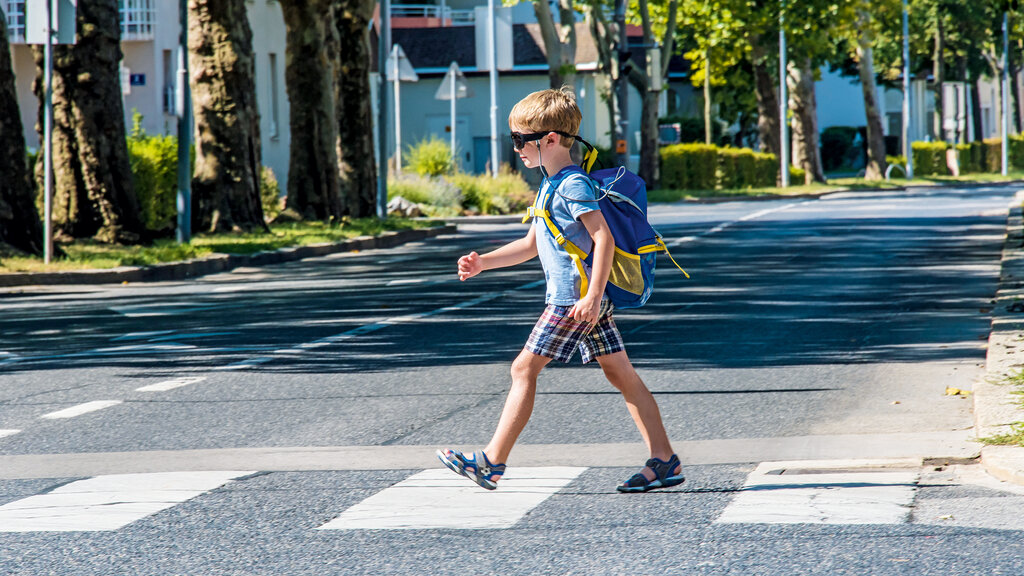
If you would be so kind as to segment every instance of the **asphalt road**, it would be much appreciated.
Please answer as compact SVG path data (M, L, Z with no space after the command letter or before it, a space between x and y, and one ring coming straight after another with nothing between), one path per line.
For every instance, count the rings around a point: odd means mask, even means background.
M662 260L654 297L645 308L616 314L631 357L659 401L670 435L686 465L687 484L660 494L624 497L613 489L646 458L622 401L593 366L554 366L542 373L535 413L508 465L522 469L524 488L504 484L508 497L535 492L538 474L552 465L573 468L536 504L498 528L319 529L405 487L424 470L437 468L433 448L486 443L503 403L508 367L543 307L542 274L536 262L459 282L454 271L458 255L496 247L526 231L519 224L460 224L460 233L392 249L344 254L172 283L10 289L0 294L0 574L444 574L476 571L524 574L1024 574L1024 494L986 480L972 463L970 402L946 388L970 389L982 370L1010 187L832 195L823 199L658 206L651 217L693 279L688 280ZM189 497L168 497L169 506L111 530L58 532L16 523L11 510L31 501L30 520L53 509L56 496L112 474L190 471L237 471ZM385 505L375 513L410 518L409 506L425 502L455 521L488 515L490 503L427 479L410 503ZM840 503L811 517L762 516L730 523L746 497L782 497L782 510L838 494ZM753 489L762 462L780 461L776 483ZM120 491L82 514L126 505ZM843 510L876 510L864 524ZM749 508L765 515L776 504L759 502ZM902 480L884 479L883 470L897 470Z

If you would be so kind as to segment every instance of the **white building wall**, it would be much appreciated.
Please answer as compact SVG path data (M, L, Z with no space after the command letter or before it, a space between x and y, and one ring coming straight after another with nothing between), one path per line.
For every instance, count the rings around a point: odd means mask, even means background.
M288 103L284 81L285 26L277 0L247 0L255 57L257 101L261 116L261 143L263 164L272 168L284 191L286 187L290 141L288 131ZM155 13L153 35L147 39L122 42L123 64L133 74L145 74L145 86L130 86L130 94L124 95L125 127L131 130L133 109L143 115L143 128L150 134L177 134L177 119L173 114L173 107L165 109L168 88L173 90L178 56L179 21L178 2L169 0L155 0L153 4ZM31 89L36 72L31 46L19 43L11 45L19 104L27 146L38 148L39 139L35 128L39 104ZM270 81L270 54L276 57L276 81ZM278 127L275 134L271 124L276 116ZM271 104L277 101L276 115Z

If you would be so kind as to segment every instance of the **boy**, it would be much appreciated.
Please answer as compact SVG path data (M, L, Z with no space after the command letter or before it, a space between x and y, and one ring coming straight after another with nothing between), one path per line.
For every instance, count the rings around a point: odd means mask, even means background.
M554 239L538 216L526 236L482 256L473 252L458 260L458 274L462 282L486 270L516 265L539 256L546 276L546 308L523 349L511 366L512 384L497 427L489 444L481 451L468 455L455 450L437 451L438 458L449 468L487 489L494 489L505 470L505 461L532 413L538 372L553 359L568 363L577 347L584 363L596 358L609 382L623 394L629 410L651 454L644 469L616 487L620 492L639 492L676 485L684 482L678 457L673 452L655 400L630 363L612 316L612 305L603 295L614 251L613 237L597 203L596 189L582 169L573 162L569 155L582 118L570 87L534 92L515 105L508 118L513 144L526 168L540 167L544 175L536 205L541 207L547 194L552 194L551 215L562 227L567 238L589 254L593 250L593 268L578 265Z

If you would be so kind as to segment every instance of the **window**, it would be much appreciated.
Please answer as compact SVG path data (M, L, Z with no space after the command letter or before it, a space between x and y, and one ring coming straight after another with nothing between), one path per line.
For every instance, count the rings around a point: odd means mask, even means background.
M6 16L9 40L12 42L24 42L25 36L25 0L4 0L4 12Z

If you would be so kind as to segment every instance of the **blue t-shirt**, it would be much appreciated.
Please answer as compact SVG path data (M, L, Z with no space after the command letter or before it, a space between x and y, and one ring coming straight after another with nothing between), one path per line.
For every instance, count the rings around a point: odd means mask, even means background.
M589 177L578 165L569 165L543 182L538 195L538 206L543 207L549 195L553 195L550 208L551 217L563 231L564 236L585 252L590 253L593 246L593 240L579 218L583 214L599 209L595 188ZM534 222L538 253L546 278L546 303L559 306L572 306L579 300L581 281L578 271L567 251L557 243L542 219L535 216ZM588 278L590 273L589 265L586 270ZM569 176L574 173L585 176Z

